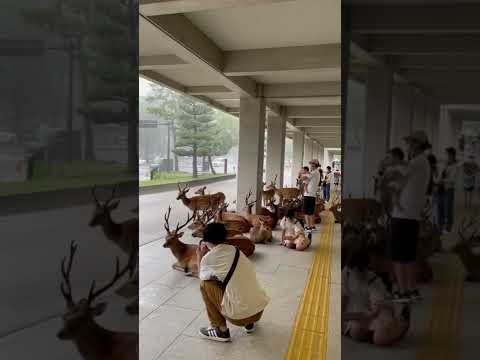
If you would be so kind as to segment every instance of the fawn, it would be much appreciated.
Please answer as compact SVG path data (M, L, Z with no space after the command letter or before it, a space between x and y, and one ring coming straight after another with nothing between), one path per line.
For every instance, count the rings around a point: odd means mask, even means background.
M176 199L181 200L184 205L192 211L196 212L213 208L215 209L222 205L225 201L225 196L223 192L218 192L213 194L205 195L200 195L189 198L188 199L187 194L190 188L186 186L182 189L179 184L177 184L178 188L178 194Z
M250 240L255 243L270 243L273 241L272 234L272 230L269 225L265 223L266 222L261 219L259 219L259 224L254 225L251 229L249 234L250 236Z
M119 279L125 275L132 265L133 258L131 255L128 264L120 269L119 260L117 256L116 261L116 270L112 279L105 285L99 289L95 289L96 286L95 279L92 283L89 292L88 297L77 301L73 299L70 277L73 260L78 246L73 241L70 246L70 252L67 267L66 265L67 257L63 258L61 265L61 271L63 279L60 286L61 292L66 302L66 311L63 316L63 328L58 332L57 337L61 340L70 340L74 342L78 351L85 360L134 360L138 359L138 334L131 332L118 332L109 330L99 325L94 318L102 314L106 309L106 303L102 302L94 305L94 301L102 294L112 287Z

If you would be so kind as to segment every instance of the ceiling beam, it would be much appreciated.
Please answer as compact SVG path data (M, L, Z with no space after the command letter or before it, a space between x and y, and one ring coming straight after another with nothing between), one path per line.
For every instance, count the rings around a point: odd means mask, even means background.
M183 15L169 15L153 16L144 18L155 26L164 35L162 40L166 40L179 52L177 55L189 63L200 66L201 68L214 73L222 82L232 90L240 92L244 95L251 97L256 97L257 85L254 80L247 77L240 77L232 78L224 75L222 72L224 61L224 55L221 49L192 23L188 18Z
M301 128L309 128L318 127L320 128L328 126L331 127L341 127L341 122L340 118L308 118L306 119L294 119L293 122L294 126Z
M330 118L334 117L339 119L341 115L340 106L288 106L287 109L287 117L292 118Z
M437 56L435 55L406 55L393 57L393 64L394 68L400 70L404 69L423 70L480 70L480 55L464 55L460 54L458 55Z
M186 90L187 94L192 95L200 95L219 94L223 93L232 94L233 94L231 90L223 86L213 85L215 86L199 86L187 87ZM235 99L238 99L238 96L236 96ZM232 97L231 95L229 96Z
M174 68L181 66L189 65L188 63L175 55L166 55L141 56L139 56L139 70L148 69L152 69L152 68L156 69L167 68L167 69Z
M475 54L480 55L480 35L390 35L375 35L370 38L368 47L370 52L375 55L436 55L469 54Z
M228 8L266 4L284 2L293 0L227 0L229 1L221 0L140 0L140 13L147 15L158 15L175 14L191 12L195 12L207 10L211 10L224 8Z
M477 88L480 81L480 73L476 71L471 71L467 70L463 71L447 70L426 70L412 69L410 70L402 70L401 74L406 78L413 82L416 82L424 84L450 84L450 87L457 85L469 88L473 85Z
M340 82L316 82L314 83L300 83L278 84L265 84L263 87L263 96L268 99L283 98L319 97L330 96L341 96L341 86Z
M387 5L353 6L349 7L350 28L353 32L363 34L440 34L450 33L465 34L480 33L480 24L478 15L480 12L480 6L477 4L462 5L458 4L450 5L421 6L417 5Z
M340 44L326 44L320 45L290 47L229 51L225 52L225 62L224 73L228 76L245 76L282 71L303 70L334 69L338 69L341 62L341 48Z

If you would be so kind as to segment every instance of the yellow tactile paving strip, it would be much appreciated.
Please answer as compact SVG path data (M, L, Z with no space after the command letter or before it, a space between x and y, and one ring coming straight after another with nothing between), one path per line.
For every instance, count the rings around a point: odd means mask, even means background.
M328 213L322 219L325 224L322 228L319 243L316 248L315 256L298 309L288 351L286 356L286 360L323 360L326 358L327 346L330 292L331 273L330 269L331 263L331 256L334 222L332 214Z
M454 360L459 358L459 328L463 299L464 269L458 257L452 254L445 254L434 270L436 278L433 285L434 291L431 311L429 325L421 346L417 355L417 360Z

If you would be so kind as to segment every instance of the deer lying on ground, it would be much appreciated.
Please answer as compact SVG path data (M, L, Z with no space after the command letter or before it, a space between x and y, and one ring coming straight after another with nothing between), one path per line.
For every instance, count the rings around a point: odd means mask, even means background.
M95 209L89 224L90 227L100 226L108 240L109 240L119 247L122 251L128 255L132 255L134 260L132 264L131 276L137 265L139 242L139 222L138 218L133 218L120 222L115 222L111 216L111 212L117 208L119 204L119 200L112 202L114 200L117 188L116 184L112 189L110 196L104 203L100 202L96 195L96 185L92 189L92 195L95 205ZM130 314L138 314L138 302L136 296L126 309ZM126 285L130 284L138 287L138 271L134 280L128 282Z
M225 197L224 193L220 192L214 193L214 194L194 196L190 198L187 197L187 193L191 189L186 186L182 189L179 184L177 184L178 188L178 193L177 200L181 200L184 205L192 211L198 215L200 211L203 211L209 209L215 209L222 205L225 201Z
M250 235L250 240L254 243L271 243L273 240L272 234L272 230L269 225L265 223L262 219L259 219L259 224L254 225L250 230L249 237Z
M61 265L61 271L63 279L60 288L62 294L66 302L66 311L63 316L63 328L58 332L57 337L62 340L70 340L74 342L78 351L85 360L137 360L139 355L138 352L138 334L131 332L120 332L108 330L97 323L94 318L102 314L106 309L106 303L100 303L93 305L95 300L109 289L122 277L131 269L131 264L134 259L130 257L129 263L120 269L119 261L117 256L116 263L116 270L113 278L104 286L96 290L96 284L93 280L87 297L75 302L73 297L70 277L73 261L77 247L73 241L70 247L70 252L67 266L66 264L67 258L63 259Z
M478 248L477 240L479 231L473 231L469 237L466 233L472 228L475 222L471 221L470 224L466 224L466 221L464 220L458 231L458 234L460 239L458 243L454 246L453 250L460 258L466 270L467 274L467 280L476 282L480 281L480 254L473 251L476 246Z
M272 228L272 230L275 229L277 222L281 218L280 213L280 207L281 206L277 205L273 200L268 203L266 207L262 207L259 214L260 215L268 216L272 218L272 223L276 225ZM272 212L268 207L270 207L274 210Z
M175 229L171 231L169 224L169 220L171 212L171 208L169 205L168 211L164 217L165 222L164 226L167 233L163 247L170 249L173 255L178 261L172 265L172 268L176 270L181 271L194 276L198 276L198 268L196 251L198 245L186 244L179 240L184 234L184 232L179 232L195 218L196 214L195 211L192 216L188 215L186 220L181 226L178 222Z
M256 203L256 200L250 202L250 198L252 195L252 190L250 190L247 194L245 198L245 208L246 218L253 226L258 225L260 225L260 220L261 220L271 228L272 228L276 227L275 218L271 216L260 215L254 214L252 212L253 205Z

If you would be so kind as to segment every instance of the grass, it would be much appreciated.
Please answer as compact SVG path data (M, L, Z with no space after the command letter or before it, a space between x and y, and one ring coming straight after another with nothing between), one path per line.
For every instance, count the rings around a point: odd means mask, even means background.
M155 174L153 179L151 180L140 181L139 184L140 187L144 187L156 185L160 185L186 182L194 180L206 179L224 176L224 174L200 174L197 178L193 178L192 174L181 172L160 172Z
M127 181L135 181L135 177L127 173L125 167L121 167L117 165L110 165L103 163L88 161L77 161L67 164L65 163L49 164L43 161L37 161L34 166L32 179L27 181L2 183L0 187L0 196L4 196L18 194L24 194L57 190L79 188L92 186L96 184L112 184Z

